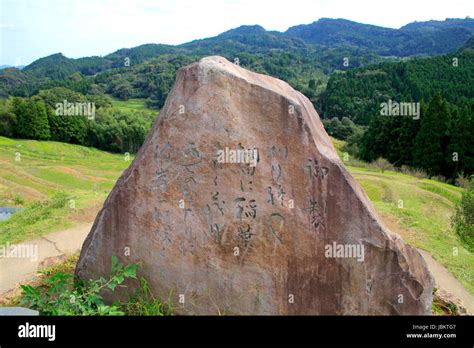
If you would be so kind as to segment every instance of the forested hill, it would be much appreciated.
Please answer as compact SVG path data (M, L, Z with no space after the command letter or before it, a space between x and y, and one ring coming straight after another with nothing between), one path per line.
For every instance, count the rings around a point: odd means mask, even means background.
M368 124L372 116L380 110L380 103L385 102L389 99L407 102L427 102L437 91L449 103L459 105L474 100L474 50L467 47L455 53L428 58L420 58L394 63L384 63L333 74L321 99L322 113L326 118L337 117L348 117L356 123L364 125ZM470 40L471 45L474 40Z
M459 49L474 32L474 19L448 19L444 21L432 21L411 23L399 29L393 29L363 24L343 19L330 19L324 18L310 24L291 27L285 32L286 36L303 39L307 43L326 45L334 47L349 45L372 50L381 55L406 57L416 55L432 55L448 53Z
M405 61L394 63L385 63L333 74L321 99L321 104L324 108L323 115L327 117L348 118L357 124L368 125L364 134L357 137L349 137L349 142L356 146L356 155L366 161L372 161L382 157L398 167L405 165L422 169L430 175L441 175L452 180L459 175L470 175L474 173L474 97L474 52L471 39L462 50L446 55ZM382 105L408 103L420 106L419 113L403 114L397 112L388 115L382 112Z
M305 89L312 79L317 85L326 83L325 77L335 70L345 70L382 61L381 56L392 56L433 55L455 51L465 44L474 31L474 19L467 18L413 23L399 29L392 29L363 24L340 19L321 19L311 24L292 27L285 32L267 31L259 26L244 26L230 30L215 37L199 40L176 46L157 44L148 44L132 48L124 48L103 57L87 57L76 59L70 59L59 53L39 59L21 70L13 68L0 70L0 97L5 97L10 95L29 96L36 94L40 89L61 85L84 93L94 81L77 81L83 78L126 67L134 67L160 56L172 56L166 61L188 61L185 57L196 59L208 55L221 55L232 60L239 58L239 63L250 69L286 80L312 98L318 91ZM135 96L148 94L150 97L158 89L162 95L168 92L160 87L148 88L135 81L142 81L145 77L129 79L120 89L129 92L116 94ZM68 81L75 73L74 82ZM142 67L136 71L147 70ZM155 61L156 70L160 70ZM161 99L157 96L153 99Z
M468 49L474 50L474 35L470 37L468 41L464 44L461 50L462 51Z

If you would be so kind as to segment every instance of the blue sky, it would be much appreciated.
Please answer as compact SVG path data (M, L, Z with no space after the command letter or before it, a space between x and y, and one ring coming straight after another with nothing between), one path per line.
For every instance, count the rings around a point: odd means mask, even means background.
M147 43L157 43L178 44L201 38L210 37L244 24L259 24L268 30L284 31L293 25L310 23L322 17L343 18L388 27L397 28L415 20L420 21L436 19L472 17L474 12L474 0L331 0L178 0L0 0L1 29L0 64L21 65L29 64L36 59L58 52L72 58L95 55L105 55L121 48L132 47Z

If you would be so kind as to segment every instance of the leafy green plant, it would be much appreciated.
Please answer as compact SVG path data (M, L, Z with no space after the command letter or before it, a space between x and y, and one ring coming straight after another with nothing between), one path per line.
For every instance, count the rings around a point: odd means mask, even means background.
M91 280L87 282L77 280L70 274L59 272L52 275L46 282L46 286L34 287L30 285L22 285L23 292L20 304L39 311L41 315L124 315L117 304L106 305L101 294L105 290L114 291L117 286L124 287L123 283L126 278L136 278L136 271L138 266L135 264L125 265L118 261L117 257L112 256L112 262L111 271L109 279L102 277L97 280Z
M142 277L140 280L140 288L136 292L127 302L121 302L120 307L127 315L146 316L158 316L171 315L173 310L172 302L169 299L168 302L164 303L159 299L154 296L152 292L146 279Z
M387 170L391 170L394 171L395 169L393 165L388 161L385 159L381 157L379 157L376 161L372 162L373 165L381 171L381 173L383 173Z
M463 192L460 204L456 208L455 214L452 217L452 226L455 231L463 243L469 251L474 252L474 175L470 181L469 187Z
M20 206L24 204L25 202L24 198L20 195L16 194L13 198L14 205L16 206Z

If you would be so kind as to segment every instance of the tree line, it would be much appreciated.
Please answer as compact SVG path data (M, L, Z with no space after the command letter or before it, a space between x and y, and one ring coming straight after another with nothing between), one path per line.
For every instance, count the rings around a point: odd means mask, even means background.
M443 56L380 64L333 74L328 83L326 91L319 98L324 118L331 118L331 121L323 121L330 133L332 128L338 129L333 136L346 140L356 151L355 155L366 161L374 161L380 156L399 168L403 165L421 169L431 176L441 175L451 181L461 174L468 176L474 174L474 145L473 141L474 125L474 50L468 47L459 52ZM384 115L381 106L393 101L398 104L407 103L420 105L420 115ZM354 129L349 126L348 120L364 128ZM345 121L345 123L333 121L335 117Z
M474 49L467 49L463 51L447 55L428 58L419 58L398 62L388 62L351 70L341 73L334 73L329 79L326 90L320 98L320 102L323 117L348 117L357 124L368 125L372 116L378 112L380 104L390 99L402 102L427 102L437 92L450 103L456 105L471 101L474 97Z
M405 165L422 169L431 176L440 175L452 179L456 178L459 174L470 175L474 174L474 103L468 103L458 106L449 103L438 93L431 98L427 104L422 103L419 120L409 116L389 116L378 114L373 115L367 130L361 139L359 156L364 160L369 161L382 157L398 167Z
M8 137L28 139L60 141L75 144L94 147L113 152L136 152L142 144L150 129L156 115L146 111L131 110L126 111L112 107L110 99L105 96L84 95L67 89L63 87L57 87L47 90L42 90L36 95L30 98L12 97L0 101L0 135ZM78 114L58 113L58 105L64 102L74 105L79 105L92 102L95 108L93 115L85 114Z

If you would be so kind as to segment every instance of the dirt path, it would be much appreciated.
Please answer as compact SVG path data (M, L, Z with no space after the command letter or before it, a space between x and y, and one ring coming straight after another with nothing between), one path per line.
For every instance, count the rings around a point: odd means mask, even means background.
M15 245L10 246L7 250L7 257L0 256L0 294L5 293L15 288L19 284L32 279L36 276L38 268L42 261L48 258L64 255L70 255L80 250L84 241L92 226L92 222L72 228L49 234Z
M443 266L439 263L427 252L423 250L418 249L424 258L427 264L429 269L433 275L435 279L436 285L440 288L451 293L461 300L469 313L474 314L474 296L468 292L458 280Z
M434 259L430 253L424 250L416 249L421 253L427 264L429 269L433 276L437 287L450 293L460 299L467 310L470 314L474 314L474 295L468 292L460 282L442 265ZM381 217L386 227L393 233L403 238L406 232L400 225L400 223L391 216L386 214L381 214Z

